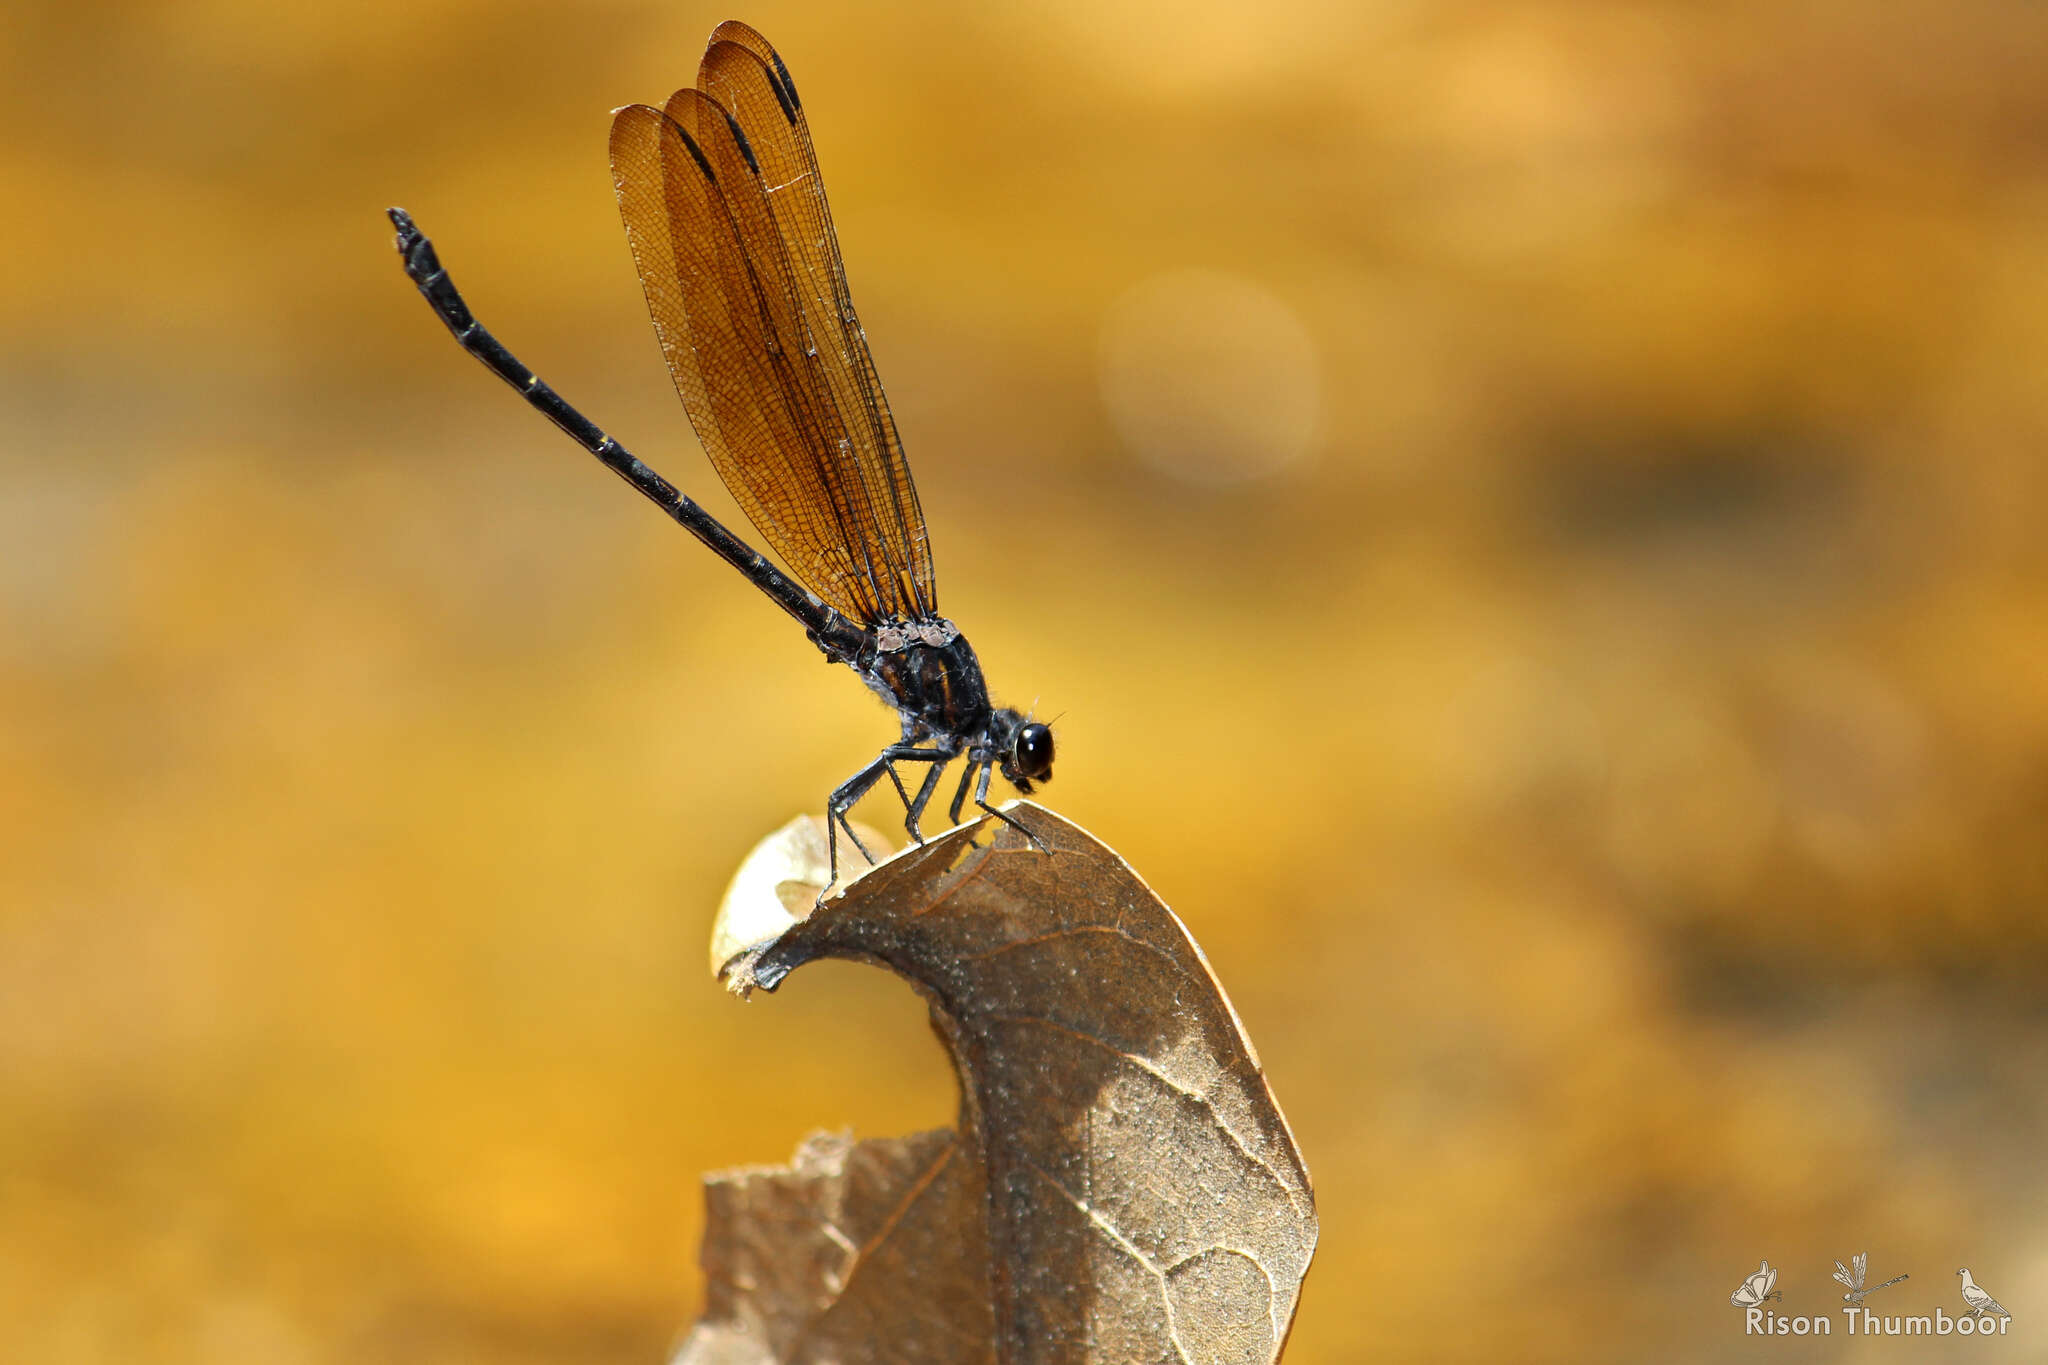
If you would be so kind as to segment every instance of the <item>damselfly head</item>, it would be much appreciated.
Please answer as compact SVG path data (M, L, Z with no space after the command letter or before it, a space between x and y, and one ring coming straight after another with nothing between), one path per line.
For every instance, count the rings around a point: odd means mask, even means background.
M999 762L1004 777L1021 793L1031 794L1033 782L1050 781L1054 754L1054 738L1049 725L1024 719L1011 709L997 714L998 725L1010 729L1009 742L1001 747Z

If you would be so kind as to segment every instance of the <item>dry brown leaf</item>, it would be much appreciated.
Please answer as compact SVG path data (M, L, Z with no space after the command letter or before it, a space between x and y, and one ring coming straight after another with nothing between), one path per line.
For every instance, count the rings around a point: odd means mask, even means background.
M889 859L807 914L821 877L819 822L799 822L770 837L729 892L714 939L714 964L736 991L774 987L794 968L819 956L878 961L925 994L961 1082L960 1129L872 1142L820 1135L803 1145L793 1166L728 1172L708 1179L707 1308L677 1363L832 1361L1270 1362L1279 1356L1318 1233L1309 1177L1233 1008L1186 929L1124 862L1084 831L1034 804L1006 806L1053 850L1049 856L994 820L959 828ZM770 936L750 939L741 925L772 926Z

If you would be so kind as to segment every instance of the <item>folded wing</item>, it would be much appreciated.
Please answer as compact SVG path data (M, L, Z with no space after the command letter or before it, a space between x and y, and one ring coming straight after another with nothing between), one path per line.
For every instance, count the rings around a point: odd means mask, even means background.
M616 112L610 137L613 177L628 238L667 364L702 444L743 511L798 578L839 611L867 623L936 617L938 609L926 526L896 428L851 301L804 115L786 69L763 38L731 21L715 31L695 88L679 90L661 110L638 104Z

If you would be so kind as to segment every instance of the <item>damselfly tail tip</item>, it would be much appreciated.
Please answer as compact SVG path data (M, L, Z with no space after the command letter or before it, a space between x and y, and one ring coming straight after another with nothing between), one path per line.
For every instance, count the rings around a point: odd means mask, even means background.
M414 247L425 240L424 235L418 228L409 213L402 208L394 206L386 210L387 216L396 231L396 246L401 255L410 259Z

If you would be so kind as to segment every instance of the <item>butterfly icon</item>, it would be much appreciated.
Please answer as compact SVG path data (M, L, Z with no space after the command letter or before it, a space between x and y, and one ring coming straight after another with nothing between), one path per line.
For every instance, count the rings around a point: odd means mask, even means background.
M1835 1263L1835 1271L1833 1278L1845 1286L1849 1291L1843 1295L1844 1301L1853 1304L1858 1303L1869 1294L1898 1283L1910 1277L1905 1273L1879 1284L1864 1288L1867 1264L1867 1253L1858 1253L1851 1258L1850 1266L1845 1267L1838 1259Z
M1777 1273L1765 1260L1760 1262L1759 1270L1750 1275L1730 1295L1731 1305L1740 1308L1754 1308L1771 1299L1782 1299L1782 1293L1775 1290Z

